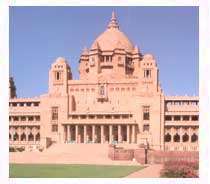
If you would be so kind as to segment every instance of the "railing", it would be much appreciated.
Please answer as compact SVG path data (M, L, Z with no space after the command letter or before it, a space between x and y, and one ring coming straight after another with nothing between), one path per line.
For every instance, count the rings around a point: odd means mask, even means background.
M197 142L197 144L193 143L179 144L175 144L171 143L173 144L165 144L165 150L168 151L199 151L199 146Z
M117 124L124 124L122 123L129 124L136 124L135 120L131 119L115 119L109 118L111 119L104 119L106 118L102 119L72 119L72 118L68 120L68 122L63 123L66 124L70 124L68 123L75 124L84 124L82 123L91 124L98 124L96 123L103 124L108 124L112 123Z
M40 143L40 141L9 141L9 145L11 146L12 145L39 145Z
M169 105L165 106L166 111L199 111L199 106L197 105Z
M179 120L181 121L165 121L165 125L171 126L175 125L178 126L176 125L185 126L194 126L199 125L199 121L191 121L193 120L189 121L185 121Z
M10 120L9 125L40 125L41 124L40 121L11 121Z
M11 106L10 105L9 110L11 114L14 113L18 112L19 114L19 112L30 113L37 113L35 114L40 113L40 107L38 106Z

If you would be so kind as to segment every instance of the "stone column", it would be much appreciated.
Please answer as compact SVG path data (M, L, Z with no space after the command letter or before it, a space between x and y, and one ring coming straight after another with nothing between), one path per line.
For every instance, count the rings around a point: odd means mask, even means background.
M135 143L135 125L132 125L132 143Z
M75 142L78 143L78 125L75 125Z
M188 130L189 134L188 132L189 138L188 143L191 143L192 130L190 126L189 128L189 132Z
M180 143L182 144L183 143L183 139L184 131L182 127L180 127L180 132L179 130L180 134Z
M81 128L78 124L78 143L81 143Z
M130 143L130 127L131 126L127 125L127 143Z
M122 142L122 138L121 125L118 125L118 143L121 143Z
M101 144L105 143L104 142L104 125L99 126L101 127Z
M95 125L92 125L92 142L95 143Z
M113 129L112 125L109 125L109 143L111 144L113 140L112 133L112 129Z
M174 128L172 126L171 131L171 143L174 143L174 134L175 136L174 132Z
M28 127L26 127L24 133L25 131L26 138L26 142L28 145L28 136L29 132L28 134L29 130L28 132Z
M84 125L84 143L87 143L87 125Z
M67 141L70 142L71 140L71 125L67 125Z

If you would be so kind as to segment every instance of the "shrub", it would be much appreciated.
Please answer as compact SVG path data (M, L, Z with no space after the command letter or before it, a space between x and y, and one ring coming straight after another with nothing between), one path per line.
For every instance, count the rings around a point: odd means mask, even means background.
M9 152L16 152L16 148L14 147L9 147Z
M195 170L199 169L198 168L198 164L197 162L179 161L167 161L169 162L165 162L164 165L163 169L161 171L161 177L172 178L196 178L198 177Z
M26 149L23 147L19 147L15 149L17 149L17 151L22 152Z

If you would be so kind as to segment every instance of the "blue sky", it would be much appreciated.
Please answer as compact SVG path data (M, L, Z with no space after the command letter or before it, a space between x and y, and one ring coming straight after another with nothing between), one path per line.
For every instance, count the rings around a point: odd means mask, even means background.
M111 17L111 11L116 11L118 21L120 28L130 39L133 43L138 45L143 54L152 54L156 59L158 65L160 82L165 95L198 95L198 82L199 72L198 74L199 58L198 52L199 46L199 20L197 7L10 7L10 73L14 78L16 84L18 97L29 97L38 96L48 91L48 73L51 65L59 55L66 58L72 69L74 79L79 79L78 68L79 64L78 62L82 51L85 46L89 48L97 36L105 30Z

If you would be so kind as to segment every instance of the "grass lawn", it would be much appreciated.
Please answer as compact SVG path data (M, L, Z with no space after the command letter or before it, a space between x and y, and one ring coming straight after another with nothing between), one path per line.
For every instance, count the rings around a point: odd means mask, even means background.
M9 174L10 178L119 178L124 177L130 174L131 173L144 168L143 166L115 166L95 165L91 165L69 164L10 164L10 169Z

